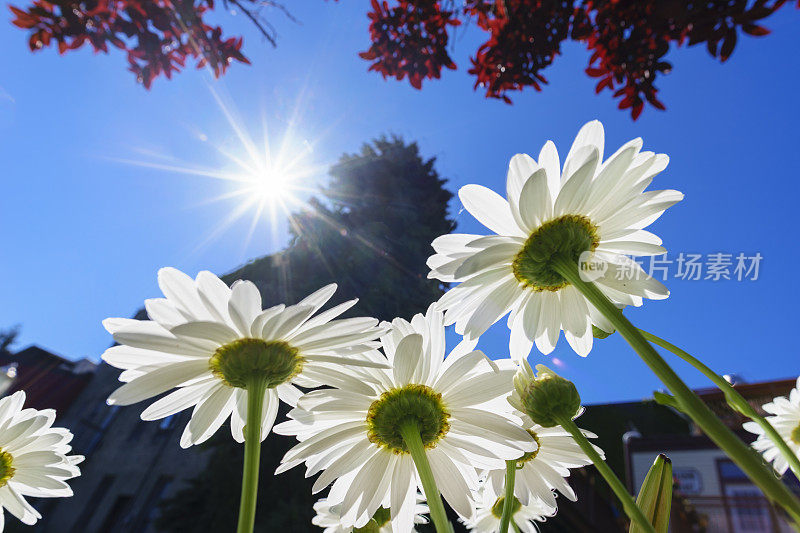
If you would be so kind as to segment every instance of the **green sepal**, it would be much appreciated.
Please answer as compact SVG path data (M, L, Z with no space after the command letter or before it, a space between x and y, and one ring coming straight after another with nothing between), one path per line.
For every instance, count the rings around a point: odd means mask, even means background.
M368 523L359 528L354 528L352 533L379 533L381 528L390 522L391 518L390 510L381 506L377 510Z
M607 332L598 327L593 324L592 325L592 334L594 338L599 339L604 339L608 337L614 333L614 331L610 332Z
M380 527L374 519L370 519L370 520L364 527L358 528L353 529L353 533L380 533Z
M560 419L571 420L580 414L581 404L580 395L572 382L562 377L543 365L540 364L536 366L538 373L535 379L528 381L525 389L520 396L524 412L536 423L547 428L554 427L561 424Z

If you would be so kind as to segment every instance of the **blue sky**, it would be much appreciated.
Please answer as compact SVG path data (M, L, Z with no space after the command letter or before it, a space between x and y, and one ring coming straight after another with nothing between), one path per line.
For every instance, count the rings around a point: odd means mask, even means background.
M368 46L366 2L308 2L293 9L300 26L275 15L280 45L272 50L241 17L217 16L229 34L242 34L252 66L234 65L220 81L192 68L170 80L158 79L149 93L133 82L122 54L96 55L87 50L60 56L53 50L30 54L25 34L12 28L6 14L0 42L5 57L0 85L0 155L4 164L0 207L3 257L0 261L0 328L22 324L20 346L35 343L71 358L97 358L112 340L100 324L107 316L130 316L147 297L157 296L156 270L168 264L193 274L204 268L223 274L251 258L280 249L286 242L285 220L263 217L253 226L253 211L220 230L241 200L210 201L233 190L230 182L124 162L217 169L231 166L216 148L235 153L243 151L219 102L236 115L235 123L260 140L264 121L274 147L286 136L288 146L309 146L308 164L321 169L374 136L392 132L418 142L424 155L437 157L437 167L452 189L475 182L503 192L508 159L517 152L536 154L546 139L553 139L564 154L581 124L596 117L606 125L607 154L632 137L643 136L646 149L669 154L672 161L653 186L682 190L687 197L652 226L672 253L763 254L758 281L668 281L671 298L626 311L635 324L674 341L721 372L737 372L750 381L796 376L800 369L795 341L798 249L795 235L800 104L795 93L800 82L800 57L796 53L800 11L787 7L765 22L774 33L762 39L743 37L730 60L721 66L701 47L672 51L673 73L658 80L667 112L647 109L636 123L606 93L594 95L594 82L582 72L589 55L581 44L569 44L546 74L551 83L540 93L514 94L514 106L487 100L473 90L467 61L482 36L473 29L459 32L453 55L460 68L418 90L371 73L357 54ZM533 352L531 363L561 360L560 371L577 383L587 403L645 398L660 385L617 335L598 343L588 358L581 359L562 341L549 358ZM508 354L505 319L488 331L480 346L495 357ZM481 231L456 199L451 206L462 232ZM692 387L707 384L689 368L675 364ZM324 182L324 170L307 181L307 185Z

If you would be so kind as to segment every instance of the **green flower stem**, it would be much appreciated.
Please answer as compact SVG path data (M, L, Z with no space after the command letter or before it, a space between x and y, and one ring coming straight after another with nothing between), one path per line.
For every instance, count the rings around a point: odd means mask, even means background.
M589 441L571 418L560 417L558 421L561 426L571 434L573 438L584 452L592 461L594 465L611 488L622 504L625 511L628 516L632 521L637 523L642 530L646 532L654 533L654 528L638 506L623 484Z
M507 533L513 512L515 479L516 475L516 461L506 461L505 489L504 502L501 519L500 528L500 533Z
M581 292L598 311L603 314L672 393L684 412L710 437L712 441L732 459L764 493L767 497L784 508L796 524L800 524L800 502L764 463L759 454L740 440L733 432L718 419L710 409L679 377L652 346L613 303L592 283L585 282L580 276L577 264L565 258L557 257L552 259L552 267Z
M649 341L673 353L691 365L703 374L722 391L728 404L737 411L758 424L781 451L795 474L800 479L800 459L766 418L760 415L731 384L703 363L680 348L655 335L640 329L641 334Z
M447 518L445 509L423 445L419 429L414 421L402 423L399 430L413 460L423 486L432 521L437 533L450 533L452 529Z
M257 497L261 441L261 423L265 392L267 387L267 380L255 377L247 380L247 413L246 424L244 428L245 444L245 451L240 506L237 533L252 533L254 526Z

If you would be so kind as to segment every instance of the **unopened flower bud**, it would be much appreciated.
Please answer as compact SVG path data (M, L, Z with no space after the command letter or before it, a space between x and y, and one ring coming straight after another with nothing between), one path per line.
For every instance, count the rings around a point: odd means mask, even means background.
M645 477L636 501L637 506L641 509L646 518L651 522L656 533L667 533L669 526L669 521L671 509L673 480L671 460L661 453L657 458ZM634 522L630 525L629 533L640 533L645 531L640 525Z
M526 361L514 377L515 391L510 399L510 403L525 413L536 423L544 427L553 427L559 425L561 420L571 420L579 414L580 408L580 396L574 384L558 375L543 365L537 365L536 369L538 373L535 377L533 371Z

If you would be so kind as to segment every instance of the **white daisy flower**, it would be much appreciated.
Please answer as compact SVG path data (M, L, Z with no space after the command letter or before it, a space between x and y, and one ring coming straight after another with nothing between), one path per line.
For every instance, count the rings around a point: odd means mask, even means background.
M108 404L129 405L177 389L150 405L141 415L143 420L157 420L191 407L193 412L180 441L182 448L205 442L230 416L232 437L240 442L244 441L243 430L247 412L247 380L257 375L267 380L262 419L261 439L266 438L275 420L280 400L294 406L301 393L294 385L313 387L325 384L337 386L350 382L341 365L376 365L359 355L377 345L376 339L385 329L378 326L376 319L364 317L333 320L355 304L357 300L348 301L314 316L336 291L336 284L328 285L292 306L278 305L263 311L261 293L251 281L237 281L230 288L211 272L201 271L195 280L175 269L163 268L158 273L159 286L166 297L144 301L150 320L108 318L103 323L119 345L108 349L101 358L111 365L123 369L119 380L126 383L111 394Z
M566 480L570 473L569 469L583 467L592 463L567 431L559 426L546 428L532 422L528 416L522 414L523 426L533 437L538 445L537 450L525 454L518 458L515 479L514 494L523 506L527 506L531 501L538 500L551 507L557 507L554 489L572 501L577 501L577 496ZM498 469L487 472L487 481L495 494L503 494L505 479L505 469ZM597 438L594 434L584 430L583 433L589 438ZM603 456L602 450L595 446L596 450Z
M619 306L641 306L643 298L660 299L668 297L668 289L645 273L637 263L626 256L664 255L661 238L643 229L657 219L666 209L682 199L684 194L673 190L645 191L654 177L668 165L667 155L641 151L642 139L629 141L603 163L604 131L599 121L590 122L581 129L561 168L555 144L548 140L536 160L522 153L511 159L507 181L507 200L481 185L467 185L458 192L465 209L496 235L449 234L433 241L436 254L429 258L430 277L457 284L438 301L441 309L446 310L445 325L456 323L456 332L475 339L508 312L511 356L518 360L526 358L534 342L544 354L552 352L563 329L568 343L579 355L586 356L592 348L592 324L609 333L614 327L571 285L552 266L555 257L577 264L588 252L593 264L606 265L607 270L595 272L591 279L610 300Z
M469 518L462 517L461 521L472 531L476 533L496 533L500 531L501 521L505 498L496 494L488 484L482 484L475 496L476 503L473 515ZM516 498L512 506L513 513L511 519L518 530L523 533L538 533L536 522L543 522L548 517L556 516L557 508L535 499L526 504L523 504Z
M445 334L442 314L431 306L425 315L417 314L410 323L401 319L394 319L392 330L381 338L385 357L377 351L371 354L375 361L389 361L391 369L364 368L357 370L364 376L334 389L317 390L304 395L289 415L291 420L276 426L275 433L296 436L301 442L286 453L278 473L305 462L308 476L323 471L312 488L315 493L332 483L329 499L341 502L341 515L347 524L362 528L380 506L388 507L399 531L407 531L413 522L415 493L421 486L415 465L400 429L412 424L418 428L433 475L444 498L458 512L468 517L472 510L471 491L477 484L477 468L500 468L505 462L535 449L535 442L514 417L506 399L511 391L515 365L510 359L492 362L480 351L473 351L475 341L462 342L445 357Z
M766 418L796 455L800 457L800 376L795 388L791 390L789 397L779 397L761 407L772 416ZM760 452L766 461L773 463L774 470L782 475L788 470L789 466L787 460L772 440L765 434L763 429L756 422L750 421L743 424L745 430L758 435L757 439L752 444L753 448Z
M65 481L81 475L77 465L85 458L78 455L67 455L71 450L72 433L66 429L52 427L56 414L52 408L40 411L30 408L24 410L25 392L19 391L0 400L0 533L4 527L4 508L25 524L33 525L42 516L26 501L25 496L41 498L72 496L72 491Z
M340 509L340 503L332 503L329 499L322 498L313 507L317 514L312 520L312 524L316 525L324 529L323 533L350 533L354 531L354 527L343 523L339 513ZM377 529L369 529L378 533L409 533L418 531L412 526L407 530L401 530L392 522L389 509L380 506L372 518ZM425 515L429 512L424 496L418 493L416 497L416 505L414 509L414 524L425 524L429 521Z

